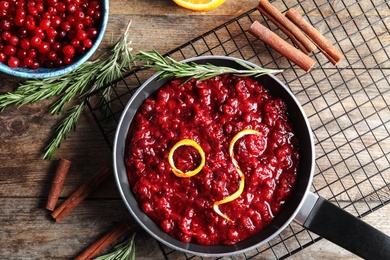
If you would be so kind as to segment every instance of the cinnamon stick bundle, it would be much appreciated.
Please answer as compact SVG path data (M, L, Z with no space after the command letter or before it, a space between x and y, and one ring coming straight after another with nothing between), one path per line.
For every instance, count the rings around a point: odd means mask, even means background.
M306 54L311 53L316 47L298 27L287 18L275 7L266 0L260 0L259 4L257 7L258 10L272 22L281 30L297 45L300 50Z
M58 207L53 211L52 216L58 223L66 216L80 203L94 191L112 172L110 166L105 166L100 169L94 174L82 185L72 194Z
M51 188L49 192L48 199L46 206L46 209L53 211L55 208L59 196L64 184L66 176L67 176L71 163L70 161L61 158L59 161L52 183Z
M305 54L288 43L281 38L270 30L256 21L248 28L248 32L257 37L266 44L268 45L292 62L294 63L307 72L314 66L315 62L312 58Z
M74 259L77 260L82 260L91 259L95 257L96 256L108 246L123 235L127 233L130 229L130 225L127 221L123 221L119 223L114 227L114 228L101 237Z
M289 19L301 29L312 41L317 47L328 59L333 65L337 65L342 58L342 53L336 48L317 30L298 13L295 9L291 8L286 13L286 17Z

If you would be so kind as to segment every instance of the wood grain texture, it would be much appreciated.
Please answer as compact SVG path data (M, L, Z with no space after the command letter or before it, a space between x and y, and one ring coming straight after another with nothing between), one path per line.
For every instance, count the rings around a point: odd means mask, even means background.
M56 223L45 208L46 200L56 167L56 160L46 161L42 159L43 151L53 133L51 129L61 117L50 115L47 110L52 100L19 108L11 107L0 113L0 259L72 259L122 219L131 217L119 196L113 177L109 178L100 188L78 206L61 223ZM105 51L112 38L117 39L123 32L129 20L133 21L131 31L134 50L148 50L155 49L162 53L169 51L257 6L259 0L227 1L220 7L207 13L192 12L178 7L170 0L111 0L109 22L104 38L95 56ZM299 3L309 13L309 20L324 35L338 40L337 44L343 52L348 54L348 60L343 59L338 66L342 68L348 65L347 61L352 61L353 66L343 70L343 78L336 77L329 79L342 85L345 79L352 78L366 68L375 68L358 78L367 84L366 92L375 95L376 89L369 86L373 80L383 78L383 73L390 74L389 63L377 40L377 35L385 42L390 42L385 23L379 23L374 30L365 30L361 33L352 33L354 43L359 47L358 52L350 48L349 39L345 38L346 32L337 26L341 21L351 30L356 30L356 24L363 25L367 20L374 22L381 18L370 7L370 1L360 1L358 5L352 3L349 11L358 13L365 9L365 15L351 21L349 12L341 11L345 7L342 1L315 1L322 6L321 11L310 0ZM63 201L94 172L105 163L111 160L111 152L90 113L86 108L76 132L71 133L56 153L54 159L61 157L73 161L58 203ZM301 103L306 104L305 109L313 129L320 129L325 124L336 129L345 122L342 117L335 121L330 114L339 115L343 109L351 109L350 115L358 121L361 116L353 110L354 102L364 101L364 95L356 90L355 100L348 99L353 83L335 90L329 89L329 84L321 70L313 72L316 79L321 79L321 91L334 91L334 101L330 109L318 114L318 108L324 105L323 100L309 98L321 96L317 89L311 88L314 78L297 70L288 70L285 75L287 81ZM290 259L357 259L352 254L323 240L294 255ZM164 259L156 241L142 230L136 237L137 259ZM356 158L325 173L326 182L332 183L332 189L337 190L343 189L335 172L349 167L353 169L360 167L359 161L367 161L376 150L370 150L370 154L360 152ZM388 206L365 217L368 222L390 235L389 210ZM11 91L23 80L1 73L0 93ZM361 135L364 142L347 145L359 151L371 143L377 142L373 136ZM319 159L327 151L334 149L334 143L328 141L315 148ZM341 200L359 199L363 191L353 190L348 193L342 193L337 196ZM365 105L378 110L385 108L386 102L376 97L373 102ZM374 203L380 199L388 199L390 194L384 190L368 198ZM282 10L298 1L289 0L284 2L277 0L273 4ZM349 128L345 125L347 136L356 136L359 131L365 132L363 124L360 129ZM348 182L363 181L365 176L358 170ZM377 52L376 59L368 58L359 63L359 59L371 52ZM272 259L272 252L266 252L254 259ZM319 170L327 169L327 158L322 158ZM335 136L338 142L349 143L345 136ZM320 192L324 196L332 196L330 189L325 189ZM330 159L337 162L342 155L334 153ZM171 259L183 259L183 254L174 253ZM287 61L280 59L280 67L290 66ZM372 124L377 125L381 118L371 117ZM381 80L381 88L388 88L388 81ZM390 11L384 8L381 15L388 16ZM327 64L323 69L333 71L331 64ZM315 185L321 186L325 180L316 180ZM320 63L327 58L315 55ZM292 80L296 74L303 76L298 80ZM303 85L308 87L305 92L299 92ZM264 48L262 44L256 43L255 48ZM381 143L382 147L390 150L389 145ZM378 165L382 168L386 169L387 165ZM389 115L385 110L383 117ZM337 12L337 19L332 15ZM258 19L264 22L259 14ZM328 26L335 30L329 31Z

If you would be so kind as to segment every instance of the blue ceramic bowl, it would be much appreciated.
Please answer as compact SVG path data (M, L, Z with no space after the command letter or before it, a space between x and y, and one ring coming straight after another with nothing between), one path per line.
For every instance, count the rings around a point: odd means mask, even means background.
M93 46L83 55L77 55L73 61L72 64L63 66L58 68L46 68L40 67L36 70L25 68L11 68L4 63L0 63L0 72L6 73L15 76L25 78L47 78L51 77L65 74L73 70L89 59L93 54L96 50L100 44L103 38L107 25L108 21L109 7L109 0L100 0L102 7L102 15L101 24L99 28L99 33L97 38L95 38Z

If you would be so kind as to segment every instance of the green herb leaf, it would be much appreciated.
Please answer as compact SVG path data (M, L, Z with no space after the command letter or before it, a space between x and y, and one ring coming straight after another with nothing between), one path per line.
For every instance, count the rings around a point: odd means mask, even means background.
M97 260L126 260L130 259L131 260L135 260L135 241L134 243L135 236L135 232L130 238L121 243L116 246L115 246L113 251L109 253L96 258L94 259Z
M253 67L245 63L240 61L235 61L246 69L235 69L230 67L218 66L211 64L198 64L194 62L187 63L179 62L170 57L165 58L155 50L152 51L141 51L136 55L136 59L146 61L145 67L158 69L157 70L162 73L160 77L162 79L171 77L182 78L189 78L187 79L195 78L201 80L212 78L212 77L224 74L233 74L238 75L259 77L259 76L267 74L282 72L282 70L278 70L268 69L260 67Z

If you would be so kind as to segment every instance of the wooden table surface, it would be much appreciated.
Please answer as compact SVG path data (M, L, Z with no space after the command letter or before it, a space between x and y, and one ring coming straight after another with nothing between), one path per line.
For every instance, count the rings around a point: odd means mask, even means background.
M114 182L114 178L110 178L94 193L61 222L56 223L45 208L47 197L55 170L58 158L64 158L70 160L72 164L61 195L60 202L68 196L95 171L104 164L110 162L111 152L89 111L85 109L76 132L71 133L50 161L42 159L44 147L48 144L53 133L51 129L61 117L49 115L47 108L51 100L18 108L12 106L0 114L0 259L71 259L121 220L130 216L120 198ZM132 20L131 36L135 50L149 50L154 49L164 53L255 7L259 0L227 0L221 7L206 13L196 13L178 7L170 0L111 0L108 27L98 53L102 52L109 44L112 36L115 40L123 33L128 21ZM322 240L290 257L294 259L357 259L354 255L325 240ZM163 255L154 239L141 231L136 236L137 259L162 259ZM364 220L386 233L390 234L389 206L386 206L368 215ZM21 80L1 73L0 94L14 90ZM257 259L266 259L260 255Z

